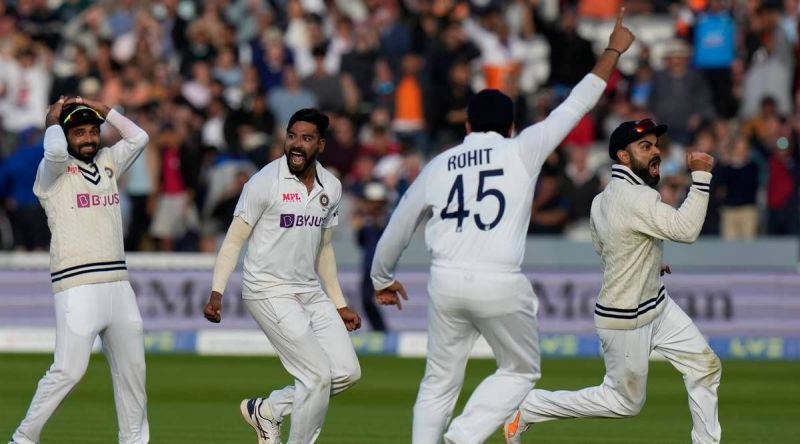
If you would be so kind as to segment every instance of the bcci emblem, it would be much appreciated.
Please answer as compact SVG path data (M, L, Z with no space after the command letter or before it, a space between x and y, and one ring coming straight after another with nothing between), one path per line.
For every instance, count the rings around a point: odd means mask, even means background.
M106 173L109 178L113 178L113 174L114 174L112 169L108 167L105 167L104 169Z
M329 204L329 198L326 194L322 194L320 197L320 202L323 207L327 207Z

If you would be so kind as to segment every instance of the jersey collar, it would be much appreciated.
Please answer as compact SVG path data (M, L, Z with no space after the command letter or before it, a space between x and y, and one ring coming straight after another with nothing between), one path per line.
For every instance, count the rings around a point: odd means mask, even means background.
M646 185L642 179L635 174L627 167L623 165L618 164L614 164L612 167L612 178L625 181L633 185Z
M280 169L281 177L285 179L293 179L300 182L300 179L289 170L287 156L283 155L280 160ZM319 169L321 166L318 161L315 160L315 162L313 166L315 171L315 181L318 186L324 189L324 186L319 175Z

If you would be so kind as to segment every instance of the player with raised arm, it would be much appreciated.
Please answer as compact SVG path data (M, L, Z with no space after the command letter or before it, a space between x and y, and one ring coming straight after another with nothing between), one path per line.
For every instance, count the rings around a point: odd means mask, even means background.
M53 364L41 380L25 417L10 441L16 444L33 444L39 442L42 429L61 403L80 380L86 371L95 338L99 335L110 366L119 428L119 443L144 444L150 440L146 411L145 364L142 321L134 293L129 283L123 243L123 231L117 181L149 143L147 133L121 114L100 103L78 97L68 99L63 96L48 109L44 142L44 158L39 165L33 190L46 212L51 235L50 266L56 318L56 344ZM100 148L100 125L105 121L119 131L123 139L110 147Z
M283 417L292 414L289 444L310 444L318 438L327 411L330 397L350 388L360 377L360 367L348 332L360 328L361 318L348 307L338 281L334 251L331 242L332 230L338 223L338 208L342 193L341 182L315 160L325 147L324 135L329 123L328 117L315 109L301 109L292 116L288 124L284 156L268 164L251 178L245 186L235 210L233 220L218 254L214 269L211 296L204 310L205 317L212 322L220 322L222 295L245 241L248 247L244 261L242 297L248 310L265 333L285 368L295 379L294 385L273 391L267 398L244 399L240 406L243 417L256 431L259 444L280 443L280 427Z
M513 104L510 98L495 90L485 90L476 95L468 105L467 135L462 144L446 151L431 161L404 195L379 243L371 273L379 304L401 306L401 299L407 298L402 285L393 278L396 265L419 223L425 222L425 238L433 257L429 284L428 341L427 365L414 408L413 444L438 444L446 429L463 382L466 361L476 340L482 335L491 347L498 366L497 371L483 381L471 396L461 415L453 420L444 436L446 443L477 443L485 441L513 413L540 376L537 315L538 303L529 280L520 272L535 185L543 163L579 121L598 101L619 58L633 42L634 36L623 24L623 14L621 10L607 47L592 71L574 88L568 98L543 121L527 128L513 138Z
M612 179L606 188L594 198L591 209L590 226L594 248L601 259L603 283L595 308L595 323L600 340L607 373L601 385L576 391L560 391L532 390L505 426L507 443L521 443L520 435L532 424L557 419L586 417L621 418L637 415L645 403L649 357L653 350L658 351L684 376L693 424L691 439L694 444L719 443L721 435L718 414L717 390L721 379L721 363L694 323L670 297L660 276L671 271L662 265L664 239L684 243L693 243L701 232L708 205L713 158L703 153L689 153L686 160L694 179L687 197L678 210L664 203L655 188L660 178L660 151L656 142L668 129L650 119L622 123L610 136L609 155L615 163L612 167Z

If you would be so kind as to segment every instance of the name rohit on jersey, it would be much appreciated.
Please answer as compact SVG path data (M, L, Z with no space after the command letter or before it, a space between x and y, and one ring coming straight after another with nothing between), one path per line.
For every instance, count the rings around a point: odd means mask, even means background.
M490 154L493 148L481 148L450 156L447 163L447 170L449 171L469 167L491 163Z
M103 207L119 205L120 201L119 193L115 193L107 195L101 195L85 193L78 193L76 197L77 208Z

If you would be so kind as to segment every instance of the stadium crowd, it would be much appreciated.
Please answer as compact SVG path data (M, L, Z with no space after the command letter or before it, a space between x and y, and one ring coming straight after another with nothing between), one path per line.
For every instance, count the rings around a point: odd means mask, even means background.
M42 153L42 137L47 107L61 95L89 97L122 110L150 134L151 146L124 177L123 213L127 222L127 250L214 251L228 226L241 189L253 172L282 154L286 122L296 109L315 106L330 114L331 124L321 162L340 175L350 196L345 225L369 255L394 204L431 156L459 142L465 134L466 104L475 92L486 87L504 90L516 103L516 127L520 129L546 116L591 68L606 39L621 1L561 0L213 0L94 1L0 0L0 249L46 250L49 236L45 216L31 189ZM716 157L711 203L703 233L731 239L800 234L799 158L800 92L797 72L798 0L631 0L624 2L638 40L609 84L600 105L578 125L546 163L538 182L529 232L587 239L590 200L608 181L607 134L622 121L651 117L670 126L669 136L662 138L662 200L677 205L684 198L689 178L684 153L698 149ZM118 135L103 130L108 141Z

